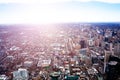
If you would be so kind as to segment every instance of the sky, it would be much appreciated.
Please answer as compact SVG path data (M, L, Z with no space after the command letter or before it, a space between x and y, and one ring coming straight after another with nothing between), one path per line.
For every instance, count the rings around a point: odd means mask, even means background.
M60 23L77 22L120 22L120 0L0 0L0 24L36 24L56 23Z

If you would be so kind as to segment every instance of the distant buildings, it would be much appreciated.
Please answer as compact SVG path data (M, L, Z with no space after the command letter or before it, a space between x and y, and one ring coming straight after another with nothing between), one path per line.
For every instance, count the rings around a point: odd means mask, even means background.
M115 29L110 27L108 27L112 25L99 24L95 23L90 25L75 23L77 24L64 24L54 25L55 27L56 28L51 31L50 31L45 29L43 24L41 29L41 27L30 27L18 27L21 29L15 28L17 27L4 28L3 32L7 31L6 35L3 34L5 33L0 34L0 76L2 73L2 79L7 77L5 76L11 77L11 76L13 72L13 78L10 79L13 80L46 80L54 79L59 80L78 80L78 78L81 80L95 80L99 79L102 80L103 74L106 74L113 77L119 77L119 72L120 42L120 30ZM51 30L51 24L46 26L50 28L50 30ZM114 67L114 62L116 63ZM113 79L111 80L115 80L117 79ZM1 31L1 26L0 29Z

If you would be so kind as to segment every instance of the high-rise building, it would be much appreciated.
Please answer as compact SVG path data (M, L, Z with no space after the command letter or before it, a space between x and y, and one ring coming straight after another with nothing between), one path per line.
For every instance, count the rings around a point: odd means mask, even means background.
M82 39L80 42L81 48L86 48L86 44L85 40Z
M114 54L118 56L120 56L119 54L120 52L120 43L118 43L114 45Z
M1 46L0 49L0 64L2 64L4 60L7 56L6 50L4 46Z

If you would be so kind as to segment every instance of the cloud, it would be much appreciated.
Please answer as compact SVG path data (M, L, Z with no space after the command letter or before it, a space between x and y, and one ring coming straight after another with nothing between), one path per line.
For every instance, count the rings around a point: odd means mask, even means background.
M120 3L120 0L78 0L76 1L85 2L89 2L94 1L107 3Z
M110 3L120 3L120 0L0 0L0 3L26 3L24 4L28 3L26 4L33 3L54 3L65 2L74 1L87 2L95 1L99 2Z
M65 2L70 0L0 0L0 3L23 3L27 4L31 3L29 4L34 3L42 3L40 4L48 3L52 3Z
M94 0L96 1L109 3L120 3L120 0Z

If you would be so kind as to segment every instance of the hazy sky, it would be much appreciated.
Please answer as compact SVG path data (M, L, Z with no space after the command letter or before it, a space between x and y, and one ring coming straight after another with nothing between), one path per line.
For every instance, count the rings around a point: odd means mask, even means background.
M28 23L38 24L45 23L49 23L74 22L120 22L120 0L0 0L0 24L9 24Z

